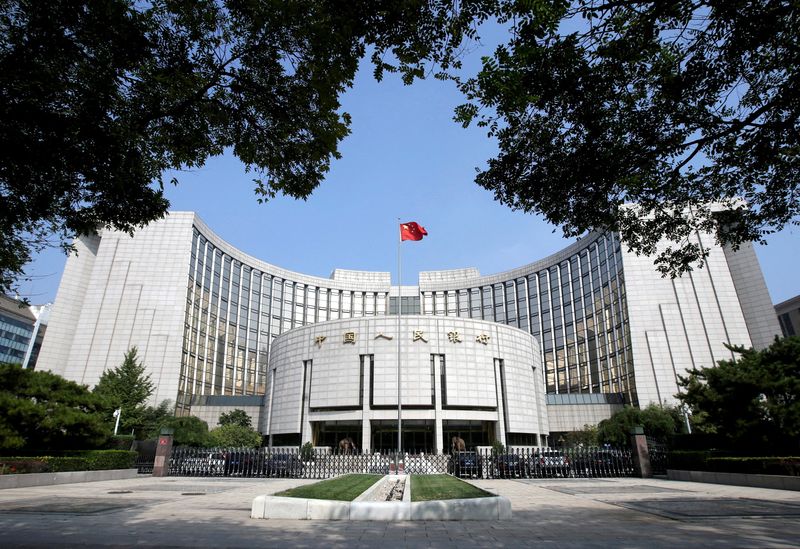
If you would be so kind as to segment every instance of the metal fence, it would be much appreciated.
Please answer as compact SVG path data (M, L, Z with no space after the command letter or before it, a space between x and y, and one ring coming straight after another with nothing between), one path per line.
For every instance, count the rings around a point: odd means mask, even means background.
M665 442L649 436L646 437L651 468L652 473L655 475L667 475L668 459L668 453L669 447Z
M135 462L135 466L139 474L152 474L154 465L156 450L156 441L151 440L149 441L135 441L133 444L131 449L137 452L137 457Z
M486 448L448 454L404 454L401 459L404 472L411 474L449 474L466 478L555 478L580 477L589 478L634 476L634 467L631 451L627 449L578 447L572 448L532 448L515 448L500 454ZM364 473L387 474L396 469L397 457L394 452L365 454L325 452L302 453L295 448L267 449L194 448L180 447L173 449L170 461L169 474L175 476L266 478L272 477L322 479L349 473ZM152 460L148 471L146 463L138 469L140 473L152 471Z

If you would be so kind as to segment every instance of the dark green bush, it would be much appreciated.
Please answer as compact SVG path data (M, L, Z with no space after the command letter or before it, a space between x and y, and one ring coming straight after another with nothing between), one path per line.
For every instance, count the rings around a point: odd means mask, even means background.
M708 450L683 450L679 451L673 451L668 454L668 468L672 469L687 470L707 470L707 461L712 455L712 451Z
M709 450L701 451L674 451L669 454L669 468L673 469L752 474L800 476L800 457L789 456L783 457L747 457L724 455L720 452Z
M0 458L0 474L21 473L37 473L75 471L88 471L133 468L136 457L136 452L121 450L92 450L90 451L76 452L70 455L58 456L10 457Z
M109 438L108 442L106 444L106 449L119 450L130 450L136 438L132 435L117 435Z
M778 475L800 476L800 457L789 456L787 457L712 457L707 460L707 466L712 470L718 472L753 474Z

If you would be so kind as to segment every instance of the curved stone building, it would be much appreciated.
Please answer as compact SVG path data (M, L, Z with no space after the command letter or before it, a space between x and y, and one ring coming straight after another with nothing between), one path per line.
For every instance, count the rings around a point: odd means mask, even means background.
M446 448L451 436L460 435L470 446L505 439L514 444L536 445L549 430L538 342L528 333L489 321L413 315L401 317L401 323L389 316L331 321L297 328L275 338L269 362L269 390L263 427L277 445L312 440L320 446L335 446L344 436L352 436L360 449L389 449L397 446L398 396L402 401L403 448L425 450ZM402 360L398 369L398 343ZM402 375L398 394L398 370Z
M490 332L493 343L511 342L498 348L466 340L461 348L480 350L482 372L502 370L494 360L506 365L506 372L536 371L527 389L503 413L502 379L494 378L495 410L476 409L457 419L447 404L437 413L436 398L450 398L445 387L436 392L438 356L444 356L445 371L470 380L477 355L467 354L452 359L437 351L409 360L409 380L426 368L433 380L408 392L432 390L433 408L409 411L428 434L422 439L434 449L448 432L447 421L471 421L482 442L543 443L542 437L599 421L624 403L672 402L678 390L675 377L689 367L713 366L717 360L731 356L724 343L765 347L780 330L753 248L746 246L736 252L716 246L710 236L695 235L710 253L706 267L676 279L663 278L654 270L651 258L629 254L614 234L594 233L548 257L504 273L482 276L474 269L420 273L418 286L392 287L389 273L334 270L329 279L288 271L243 253L214 234L194 212L175 212L130 236L111 231L77 241L78 254L68 259L39 359L39 365L82 383L95 384L104 369L118 365L127 349L136 345L158 388L153 401L174 400L177 414L196 414L214 423L221 412L240 407L250 412L263 433L289 443L329 441L345 431L371 444L392 428L382 423L396 402L374 400L392 381L387 379L360 396L361 410L338 410L334 393L322 398L321 385L297 399L297 390L314 380L297 381L309 362L332 379L341 376L343 406L352 408L355 375L361 376L362 360L383 341L341 343L341 360L325 352L344 332L395 334L398 305L403 309L402 337L411 338L414 331L436 333L435 346L442 346L441 331ZM320 349L310 345L316 337L327 338ZM528 362L523 367L515 363L524 353Z

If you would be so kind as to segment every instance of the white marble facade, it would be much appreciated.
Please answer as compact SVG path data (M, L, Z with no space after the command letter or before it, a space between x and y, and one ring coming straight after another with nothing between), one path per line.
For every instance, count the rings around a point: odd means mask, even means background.
M496 438L504 441L506 431L536 436L549 433L540 354L536 339L520 330L491 322L454 318L416 316L402 316L398 332L397 317L331 321L295 329L278 337L274 342L269 363L270 378L275 385L268 389L271 403L266 414L262 414L262 431L269 435L300 433L303 442L312 441L312 423L329 421L356 422L362 425L362 442L368 450L371 421L397 421L398 351L400 355L401 399L405 418L429 421L434 427L436 449L443 449L442 422L476 420L493 422Z
M474 268L420 273L418 286L392 286L389 273L335 269L329 279L288 271L242 252L219 237L193 212L174 212L131 235L107 230L76 241L77 254L69 257L36 367L51 370L77 382L94 385L104 370L119 365L126 350L135 345L157 388L151 403L173 400L178 414L207 414L211 396L220 411L244 396L263 433L297 433L309 441L310 425L325 418L340 421L387 421L396 416L396 313L398 300L403 300L403 334L417 328L430 336L428 342L404 340L403 399L411 419L443 421L471 418L496 424L495 431L545 436L552 427L595 422L612 411L611 401L640 405L675 401L677 375L692 367L708 367L730 355L723 343L762 347L781 332L755 255L748 245L736 252L718 247L710 237L702 237L702 245L711 252L707 266L677 279L664 278L654 270L651 258L631 255L614 234L593 233L550 256L503 273L483 276ZM548 406L543 395L612 395L607 403ZM357 333L354 344L340 341L345 330ZM463 342L449 342L448 332L464 333ZM488 334L489 344L474 341L478 331ZM305 407L298 406L304 381L307 385ZM569 412L569 420L547 419L549 415ZM371 356L373 371L361 365L363 356ZM259 414L254 411L259 396L264 404ZM500 363L506 383L500 392ZM381 332L395 339L375 338ZM315 346L316 336L327 338Z

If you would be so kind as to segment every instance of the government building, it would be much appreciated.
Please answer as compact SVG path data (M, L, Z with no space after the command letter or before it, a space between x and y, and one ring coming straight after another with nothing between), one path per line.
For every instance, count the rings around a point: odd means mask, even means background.
M350 435L360 449L375 451L396 448L398 407L401 402L403 448L430 451L446 450L451 436L462 436L469 446L490 445L495 439L512 446L538 446L555 442L560 434L600 421L625 404L674 403L678 377L691 367L707 367L732 356L725 343L764 348L781 332L754 250L748 244L735 251L717 246L709 235L695 235L710 253L706 266L674 279L661 277L650 258L631 254L613 233L591 233L555 254L506 272L483 276L474 268L419 273L418 286L392 286L390 273L334 270L329 279L291 272L240 251L216 235L194 212L174 212L131 235L108 230L76 241L77 254L69 257L36 366L92 386L105 369L119 366L126 351L135 345L157 388L151 402L174 401L177 415L196 415L214 426L221 413L237 408L247 411L270 444L331 446Z

